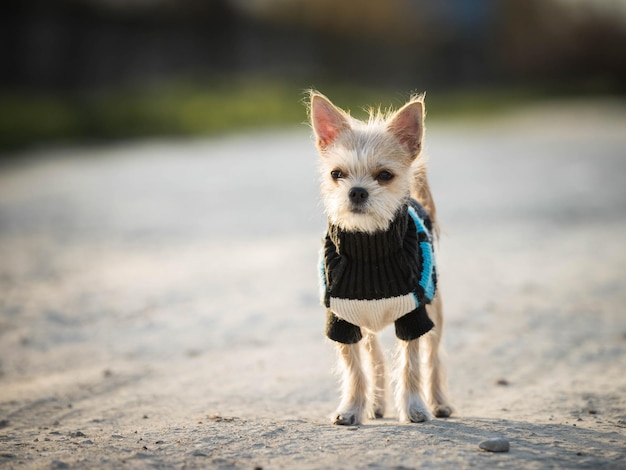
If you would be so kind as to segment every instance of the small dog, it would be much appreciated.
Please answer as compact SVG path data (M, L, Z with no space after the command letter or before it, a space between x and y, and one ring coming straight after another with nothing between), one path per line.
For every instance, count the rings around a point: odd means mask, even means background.
M453 412L445 393L445 376L439 356L439 345L443 326L441 298L438 294L433 242L437 234L436 212L426 176L425 160L421 155L424 126L424 96L415 96L395 113L370 112L369 122L359 121L335 106L325 96L313 91L310 95L310 116L321 164L321 191L328 223L320 258L322 301L327 310L326 335L337 343L343 371L342 400L333 418L334 425L359 425L364 417L381 418L385 412L385 370L383 354L375 333L393 322L400 345L396 378L396 398L400 420L404 422L421 422L429 420L431 416L448 417ZM368 355L367 368L362 364L360 344Z

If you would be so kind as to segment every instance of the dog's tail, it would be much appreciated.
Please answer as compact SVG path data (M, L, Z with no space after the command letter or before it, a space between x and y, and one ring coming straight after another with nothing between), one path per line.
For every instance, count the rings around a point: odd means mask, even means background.
M433 226L433 234L435 239L438 239L439 235L439 227L435 203L431 193L427 177L427 169L425 159L422 157L418 157L419 161L417 165L414 165L414 178L412 192L412 197L414 198L425 208L429 215Z

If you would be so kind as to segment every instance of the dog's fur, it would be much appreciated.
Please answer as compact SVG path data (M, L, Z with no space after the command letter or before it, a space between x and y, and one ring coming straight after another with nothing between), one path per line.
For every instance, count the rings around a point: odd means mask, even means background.
M321 194L329 222L345 230L371 233L386 229L399 208L411 197L416 198L429 214L433 224L434 235L438 234L436 211L427 180L425 160L421 155L424 126L424 95L414 96L399 111L386 113L371 111L368 123L359 121L335 106L323 95L312 90L310 94L310 115L321 165ZM409 341L400 341L395 378L399 419L404 422L422 422L431 419L431 412L438 417L448 417L453 412L446 396L446 381L439 351L443 322L441 297L439 292L426 309L435 326L431 331L417 339ZM342 400L333 418L334 424L349 425L361 424L363 417L379 418L385 415L385 369L383 353L374 331L364 330L364 339L356 344L337 343L342 371ZM366 204L356 209L349 195L350 189L365 188L369 195ZM383 169L393 176L388 181L378 176ZM341 171L341 178L331 178L331 172ZM368 359L364 367L362 353L366 353Z

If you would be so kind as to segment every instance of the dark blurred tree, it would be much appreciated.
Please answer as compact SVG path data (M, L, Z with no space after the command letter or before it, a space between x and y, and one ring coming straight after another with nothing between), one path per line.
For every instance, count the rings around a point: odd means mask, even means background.
M186 74L193 75L207 69L217 70L229 67L231 56L223 53L224 44L228 44L236 25L236 16L228 0L140 1L82 0L15 0L5 4L0 20L1 39L0 58L4 70L0 76L0 86L33 89L75 90L117 86Z
M0 22L0 86L73 90L112 87L193 76L203 80L211 77L258 74L316 82L321 76L403 88L418 86L424 88L564 79L574 82L600 76L617 83L624 82L626 14L612 14L611 2L544 0L449 0L441 3L428 0L390 0L382 2L351 0L15 0L4 4Z
M626 9L619 14L619 2L604 2L603 8L591 2L580 2L573 4L561 1L529 0L509 0L502 3L498 17L501 40L496 46L508 79L539 81L544 80L561 80L566 87L579 80L599 80L611 83L614 87L623 88L626 84L626 28Z

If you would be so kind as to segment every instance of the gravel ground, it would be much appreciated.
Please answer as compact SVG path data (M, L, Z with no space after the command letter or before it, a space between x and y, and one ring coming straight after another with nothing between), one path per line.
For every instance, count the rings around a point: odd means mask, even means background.
M447 318L445 337L451 397L457 409L454 418L415 425L398 424L393 408L385 418L356 427L331 426L329 417L339 400L333 345L323 337L324 313L317 300L316 258L324 225L317 189L316 156L307 129L236 135L205 140L149 141L99 147L34 150L0 166L0 468L626 468L626 161L626 105L608 101L547 104L476 122L433 123L426 131L432 186L444 228L439 253L441 283ZM492 453L479 449L481 441L501 436L510 442L510 452ZM391 355L395 345L392 331L384 331L381 338Z

